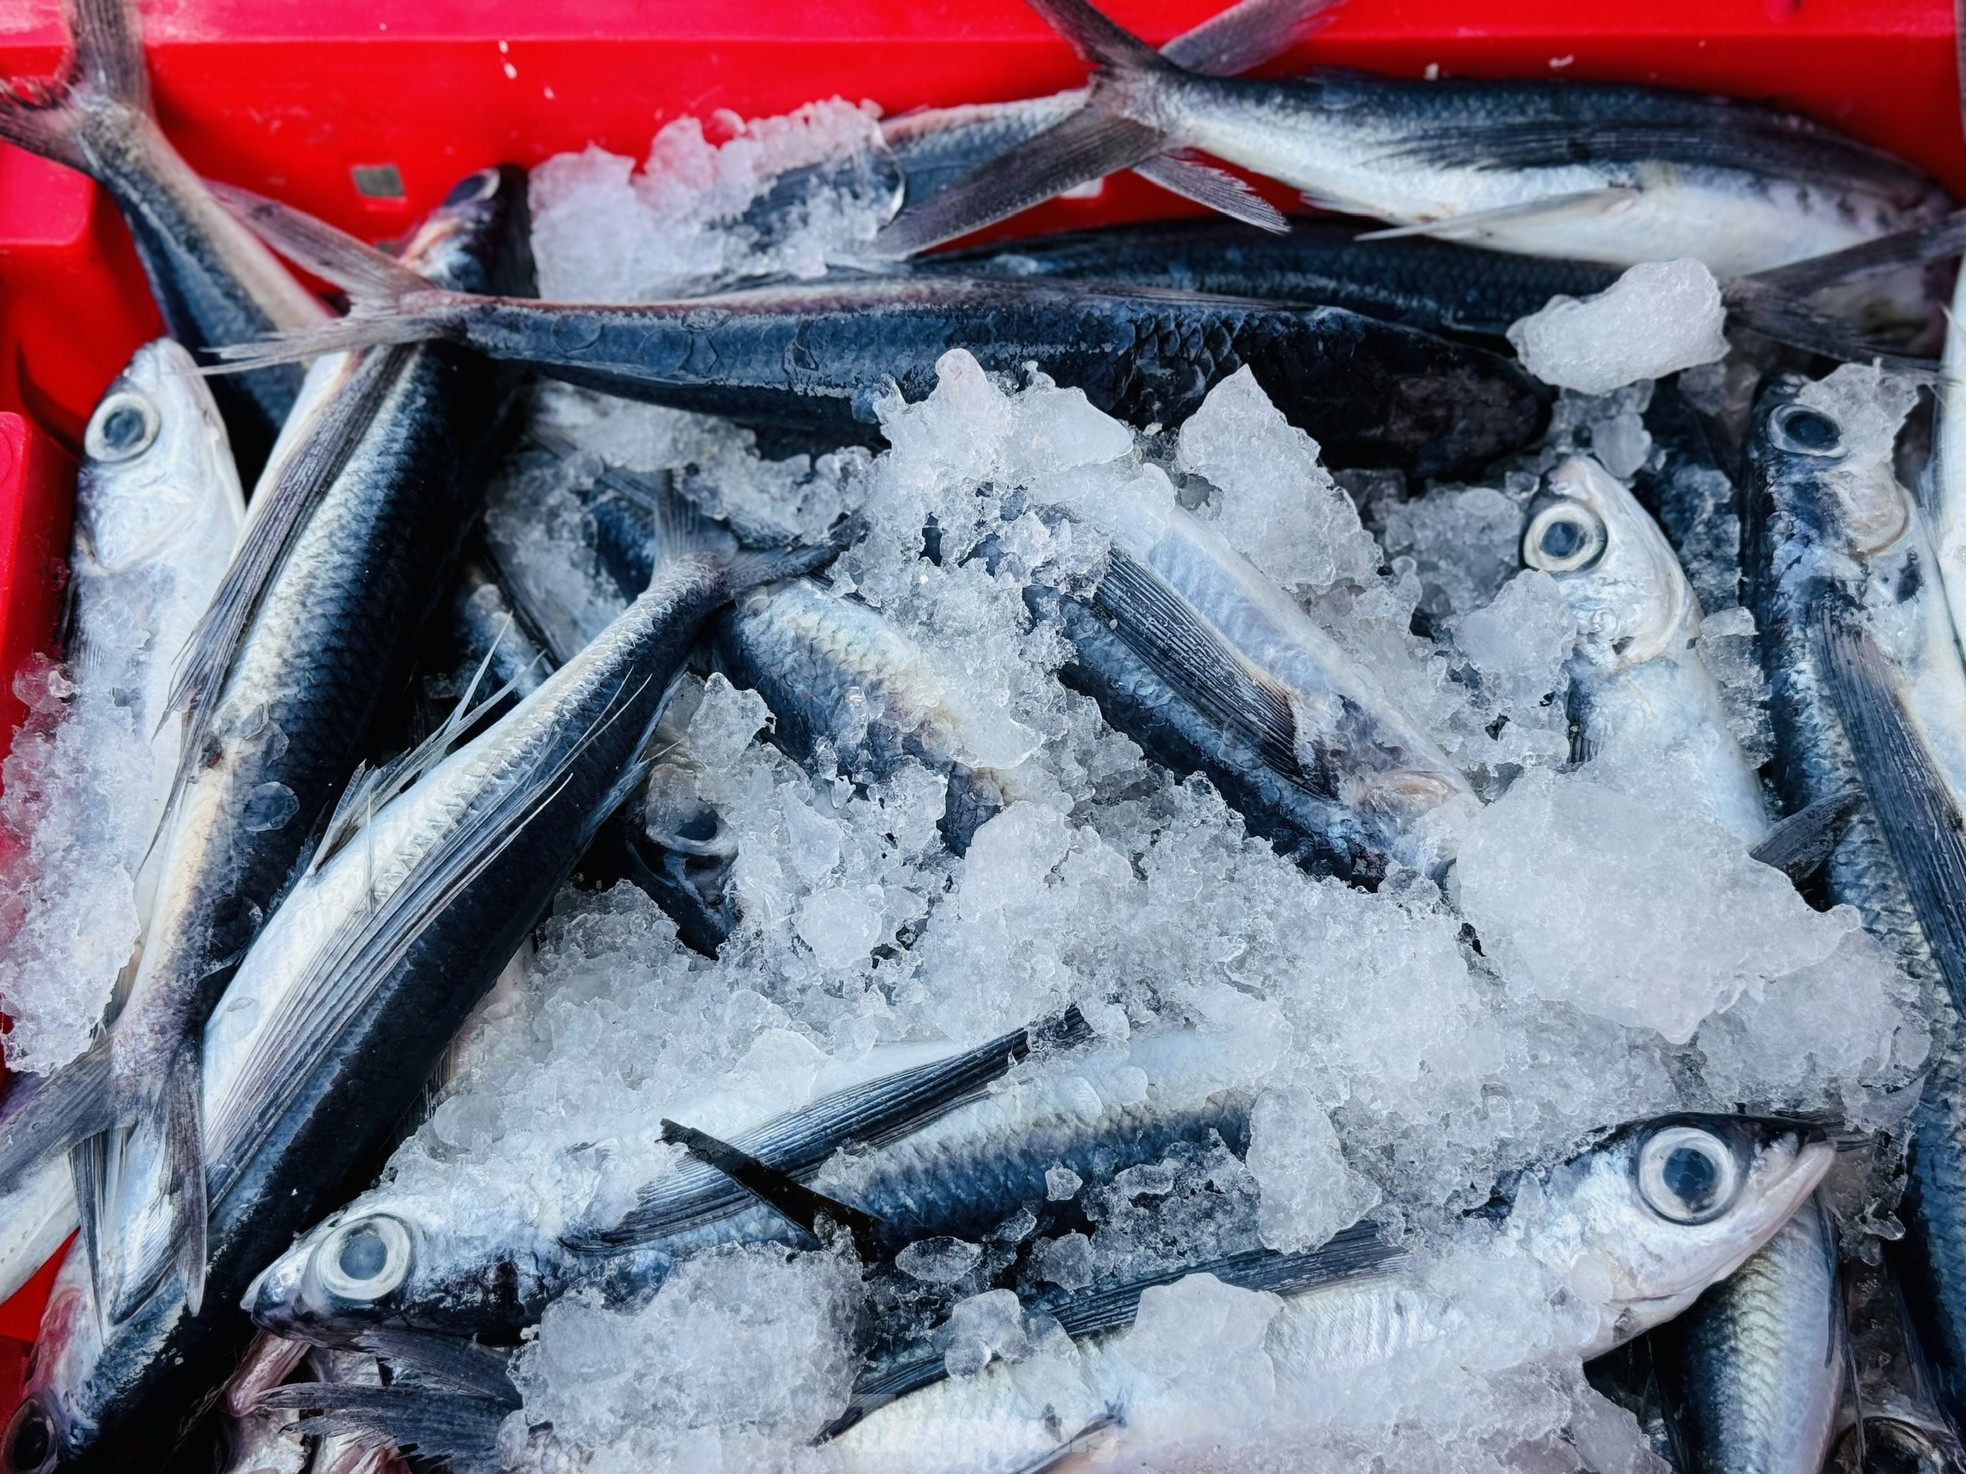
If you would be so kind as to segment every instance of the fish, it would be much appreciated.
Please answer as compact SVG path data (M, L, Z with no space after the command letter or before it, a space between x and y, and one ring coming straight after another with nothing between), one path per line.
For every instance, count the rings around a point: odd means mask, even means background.
M1869 1265L1859 1261L1848 1264L1844 1276L1846 1319L1851 1347L1852 1406L1844 1411L1842 1434L1826 1467L1841 1474L1955 1474L1966 1469L1966 1450L1933 1397L1929 1375L1908 1318L1901 1287L1886 1265Z
M1676 553L1702 610L1711 613L1741 604L1742 539L1736 457L1724 444L1717 428L1701 415L1675 383L1656 383L1642 417L1654 451L1633 474L1631 490L1658 525Z
M1080 388L1097 408L1133 423L1177 425L1198 407L1210 387L1246 364L1288 418L1316 438L1328 465L1390 467L1426 475L1470 471L1532 439L1546 417L1544 395L1518 366L1496 354L1334 308L1266 304L1151 289L1038 279L866 276L762 287L681 301L617 305L549 304L439 291L371 248L290 208L228 188L223 195L278 251L351 292L351 315L327 327L220 351L234 365L390 342L449 340L603 393L841 440L867 440L874 434L880 401L895 390L917 400L932 390L943 354L964 347L989 371L1016 374L1031 362L1064 387Z
M1361 240L1373 222L1317 216L1296 216L1284 235L1219 218L1169 220L1060 233L928 254L908 263L911 273L992 274L1136 284L1218 296L1335 306L1430 332L1502 339L1517 320L1541 311L1554 296L1586 297L1605 291L1619 279L1617 269L1596 263L1524 257L1433 239Z
M472 739L469 707L426 747L351 784L306 868L254 942L215 1015L205 1051L228 1072L205 1082L210 1214L208 1283L196 1309L180 1286L148 1297L121 1322L97 1316L82 1255L65 1264L42 1325L42 1353L0 1468L152 1467L159 1452L175 1447L251 1338L244 1296L257 1275L302 1229L368 1181L452 1039L518 948L603 820L646 775L641 757L668 690L709 614L755 580L793 575L830 559L830 547L743 554L705 536L677 536L647 589L611 627L506 716ZM163 1207L132 1227L136 1250L174 1229ZM44 1456L30 1465L15 1458L24 1438Z
M1966 270L1962 270L1954 289L1943 342L1927 500L1938 575L1956 628L1966 628L1966 324L1960 320L1966 309Z
M218 346L248 342L269 331L302 328L328 321L328 312L253 235L222 209L156 123L135 0L69 0L65 9L72 47L63 70L54 80L0 82L0 138L85 173L103 186L125 219L168 333L194 355ZM213 384L243 484L251 484L300 393L301 371L297 365L274 365Z
M805 1106L738 1131L729 1143L774 1176L806 1187L874 1226L865 1246L876 1263L921 1239L945 1235L979 1239L1029 1202L1048 1200L1047 1173L1062 1164L1088 1181L1101 1182L1128 1165L1159 1160L1177 1142L1205 1146L1218 1136L1233 1150L1247 1149L1252 1098L1246 1054L1225 1034L1182 1029L1135 1039L1123 1048L1088 1052L1089 1031L1074 1009L1060 1018L956 1053L902 1045L904 1067L832 1091ZM740 1242L811 1246L812 1233L702 1161L688 1159L653 1172L629 1210L520 1195L510 1204L486 1205L498 1221L459 1222L447 1192L378 1186L308 1233L262 1274L248 1302L259 1325L281 1334L343 1341L374 1323L509 1341L551 1301L584 1286L612 1300L640 1294L660 1284L677 1258L717 1245ZM348 1244L386 1243L386 1269L359 1282L337 1269ZM1030 1053L1043 1065L992 1091L989 1086ZM1144 1100L1127 1088L1144 1071L1154 1088ZM870 1071L895 1056L880 1052ZM851 1161L834 1155L852 1143Z
M1849 1361L1835 1235L1819 1199L1810 1199L1735 1273L1706 1291L1690 1310L1654 1334L1678 1469L1690 1474L1751 1469L1771 1474L1819 1474L1829 1452L1843 1398Z
M1553 577L1576 619L1579 635L1572 663L1573 756L1596 764L1612 777L1647 785L1663 781L1752 847L1770 829L1758 777L1732 735L1718 685L1698 652L1701 608L1671 546L1629 490L1590 456L1571 456L1547 474L1542 494L1529 505L1521 546L1522 562Z
M1681 1116L1634 1124L1537 1180L1541 1191L1521 1194L1499 1236L1514 1241L1592 1312L1568 1353L1584 1359L1601 1354L1684 1311L1707 1287L1731 1274L1775 1234L1813 1191L1829 1168L1834 1150L1815 1132L1788 1122L1742 1117ZM1075 1385L1020 1382L1016 1368L997 1361L975 1376L933 1381L871 1410L831 1439L828 1449L841 1469L1009 1471L1043 1467L1101 1424L1133 1459L1176 1457L1191 1440L1215 1442L1230 1432L1178 1398L1165 1402L1164 1384L1126 1360L1128 1314L1076 1342ZM1286 1407L1291 1385L1408 1356L1448 1334L1458 1316L1415 1264L1373 1273L1295 1291L1285 1286L1266 1340Z
M159 881L151 924L126 1000L88 1051L53 1075L0 1141L0 1192L51 1156L73 1148L86 1258L98 1275L102 1314L118 1322L174 1267L196 1303L204 1259L198 1034L234 967L306 849L309 835L355 767L382 694L447 586L446 572L477 513L480 479L519 376L460 350L436 346L322 361L312 372L309 395L287 426L220 586L176 662L170 705L183 716L170 810L152 842ZM515 169L470 175L412 239L408 259L443 280L524 289L532 279L523 176ZM163 1262L126 1252L132 1220L157 1202L172 1204L175 1224Z
M1064 633L1074 654L1058 674L1064 684L1094 698L1107 722L1176 773L1204 772L1254 833L1312 869L1372 882L1392 860L1439 872L1451 857L1453 829L1476 806L1470 785L1430 734L1404 712L1382 685L1216 531L1172 503L1141 508L1117 534L1105 568L1091 590L1067 590L1035 582L1026 592L1026 606Z
M1078 185L1175 148L1190 148L1291 186L1316 207L1389 221L1404 232L1454 236L1497 249L1626 267L1652 260L1699 259L1719 277L1740 276L1833 251L1943 216L1951 203L1940 186L1912 166L1812 120L1739 101L1626 84L1395 78L1350 74L1281 81L1202 77L1168 61L1083 0L1030 0L1036 10L1096 67L1085 106L884 227L875 246L900 257L955 239Z

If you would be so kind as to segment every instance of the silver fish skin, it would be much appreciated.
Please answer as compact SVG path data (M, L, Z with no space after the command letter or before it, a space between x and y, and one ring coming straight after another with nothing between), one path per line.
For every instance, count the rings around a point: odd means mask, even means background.
M878 1217L883 1253L938 1233L979 1238L1027 1202L1047 1199L1046 1171L1061 1164L1096 1182L1135 1162L1159 1160L1175 1142L1247 1144L1249 1051L1226 1035L1183 1031L1133 1040L1126 1048L1050 1057L1034 1072L924 1122L904 1113L893 1136L844 1160L833 1155L851 1140L864 1140L867 1110L885 1100L929 1116L942 1109L949 1065L975 1066L943 1049L921 1062L924 1046L896 1046L917 1062L734 1134L732 1144L827 1194ZM731 1242L810 1243L804 1232L713 1170L693 1161L667 1162L646 1146L651 1178L626 1217L538 1189L479 1206L487 1216L460 1223L448 1182L375 1188L311 1232L270 1265L251 1294L258 1323L286 1334L333 1340L379 1322L466 1334L512 1334L534 1321L547 1302L582 1285L624 1299L660 1283L678 1257ZM345 1245L374 1236L390 1245L387 1270L359 1283L336 1267ZM1001 1071L1005 1040L969 1052ZM893 1067L894 1053L882 1052L864 1068ZM1141 1070L1151 1083L1145 1100L1138 1095Z
M456 350L434 347L319 363L311 379L320 392L288 428L220 587L178 661L172 702L185 710L175 791L153 847L159 881L150 926L127 999L91 1050L60 1070L0 1139L0 1187L75 1145L85 1256L105 1278L102 1310L114 1321L132 1309L166 1267L117 1254L130 1222L156 1200L173 1204L178 1220L177 1269L197 1299L204 1211L198 1083L200 1032L239 957L304 851L310 831L354 768L383 695L443 592L446 572L478 508L476 469L487 456L518 377ZM409 259L446 282L531 281L523 175L512 169L472 175L412 238Z
M1521 553L1524 564L1552 575L1576 618L1580 637L1572 664L1571 703L1580 724L1582 754L1614 780L1664 785L1704 811L1751 847L1769 828L1758 778L1733 737L1719 687L1698 651L1701 608L1671 546L1628 489L1592 458L1576 455L1551 471L1525 525Z
M1927 473L1930 483L1926 495L1939 574L1956 628L1966 628L1966 323L1960 315L1966 312L1966 272L1954 288L1941 355L1941 374L1932 461Z
M1829 1452L1842 1401L1849 1362L1834 1234L1819 1199L1811 1199L1738 1271L1705 1293L1694 1307L1659 1333L1669 1417L1682 1474L1818 1474Z
M738 556L681 549L620 620L509 715L460 748L416 753L402 772L377 779L375 805L359 790L332 822L320 850L254 944L213 1020L206 1052L226 1076L206 1081L211 1215L208 1292L195 1310L182 1293L158 1292L114 1326L96 1315L81 1255L67 1264L42 1327L43 1358L0 1468L30 1423L51 1467L120 1467L174 1445L251 1338L242 1297L259 1270L368 1175L474 1004L492 984L603 819L644 775L639 760L668 687L710 613L755 578L779 577L823 560L824 553ZM156 1255L173 1230L162 1205L132 1226L128 1253Z
M1432 736L1402 710L1381 683L1212 528L1169 501L1148 505L1144 499L1123 517L1100 507L1083 509L1116 539L1106 569L1088 599L1035 586L1026 602L1062 627L1077 654L1060 678L1097 699L1107 720L1176 771L1204 771L1250 827L1308 866L1370 881L1392 860L1438 873L1452 857L1457 827L1476 807L1471 788Z
M1773 1237L1823 1178L1834 1155L1830 1145L1787 1123L1732 1117L1676 1117L1635 1126L1546 1176L1537 1192L1523 1194L1501 1230L1594 1314L1577 1344L1544 1352L1588 1359L1674 1316ZM1042 1467L1095 1425L1111 1429L1126 1468L1250 1430L1227 1428L1127 1360L1128 1331L1078 1341L1071 1376L1019 1379L1016 1368L997 1361L976 1376L941 1381L877 1409L833 1440L829 1447L843 1469L1009 1471ZM1477 1332L1419 1269L1284 1296L1263 1345L1277 1370L1279 1413L1288 1421L1293 1396L1313 1395L1321 1379L1411 1356L1453 1335Z
M1966 1469L1966 1451L1934 1396L1931 1379L1908 1318L1901 1287L1886 1265L1869 1266L1859 1261L1845 1265L1843 1279L1853 1379L1852 1397L1839 1420L1841 1436L1828 1467L1837 1474L1957 1474Z
M1722 276L1740 275L1829 252L1943 214L1945 192L1912 167L1819 124L1747 103L1624 84L1335 77L1282 82L1203 77L1171 64L1082 0L1032 0L1033 6L1099 68L1088 104L1064 122L996 159L884 230L881 240L901 255L965 234L1079 184L1173 148L1190 147L1295 187L1313 204L1522 253L1616 264L1694 257Z
M711 645L719 665L735 685L758 691L777 718L775 738L803 760L824 749L855 779L879 781L909 758L949 777L943 831L954 851L962 854L975 830L1020 791L1015 775L990 761L991 739L967 704L959 682L936 668L925 652L874 609L805 578L758 591L741 600L712 626Z
M124 216L169 333L190 351L249 341L269 330L300 328L327 320L328 312L263 246L222 208L158 127L154 116L135 0L70 0L66 10L73 50L63 74L50 84L0 83L0 137L77 169L101 183ZM257 474L295 400L302 374L290 365L216 381L213 386L245 478Z

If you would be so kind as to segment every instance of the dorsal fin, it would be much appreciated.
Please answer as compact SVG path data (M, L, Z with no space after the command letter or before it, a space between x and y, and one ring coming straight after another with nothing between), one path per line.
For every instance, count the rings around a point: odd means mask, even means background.
M846 1230L864 1263L880 1258L881 1221L875 1216L816 1191L737 1148L703 1132L665 1119L661 1124L662 1141L682 1145L691 1156L723 1174L752 1195L824 1244L833 1228Z

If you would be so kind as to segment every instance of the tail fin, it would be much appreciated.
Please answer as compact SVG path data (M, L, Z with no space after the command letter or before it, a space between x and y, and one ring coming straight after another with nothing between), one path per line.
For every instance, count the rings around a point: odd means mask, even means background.
M1252 69L1282 55L1303 38L1328 23L1341 0L1244 0L1208 19L1163 46L1161 55L1176 65L1208 76L1232 76Z
M72 53L56 79L0 82L0 138L86 173L92 170L75 134L90 106L107 103L138 115L149 115L150 99L138 19L130 0L73 0L68 9Z
M769 551L743 551L732 556L730 576L733 592L740 593L752 588L816 572L832 563L842 549L834 543L827 542Z
M201 1127L202 1043L196 1035L180 1046L167 1066L162 1086L145 1102L129 1136L113 1143L100 1191L99 1219L89 1237L96 1246L97 1305L107 1328L128 1320L175 1270L189 1310L195 1315L202 1304L207 1250L206 1174Z
M1288 234L1290 227L1282 213L1241 178L1181 153L1163 155L1136 166L1134 171L1162 188L1229 217L1278 234Z
M1934 370L1934 360L1907 356L1891 345L1865 338L1845 321L1810 304L1800 296L1772 285L1757 277L1743 277L1727 283L1723 293L1728 309L1739 323L1777 342L1844 362L1879 363L1902 371L1920 373Z
M1083 0L1029 0L1033 7L1097 67L1086 104L1060 123L981 165L954 186L903 212L877 235L876 244L883 253L904 256L965 235L1085 183L1139 165L1182 144L1151 121L1152 109L1144 105L1159 81L1180 69Z
M1792 295L1802 295L1908 267L1924 265L1966 252L1966 210L1959 210L1939 220L1877 238L1843 250L1806 259L1739 279Z
M389 255L306 213L235 186L208 180L208 186L218 201L275 252L347 292L352 307L348 318L277 335L256 343L233 345L216 350L226 368L241 369L300 360L382 344L414 342L451 335L451 323L443 310L463 297L439 287Z
M37 1163L53 1158L104 1131L116 1122L117 1110L112 1094L109 1047L106 1035L80 1056L55 1071L0 1122L0 1193L13 1191Z

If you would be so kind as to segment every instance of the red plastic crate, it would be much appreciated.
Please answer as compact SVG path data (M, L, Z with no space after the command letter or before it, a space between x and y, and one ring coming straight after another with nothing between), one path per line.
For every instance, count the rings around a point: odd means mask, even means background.
M831 95L876 101L887 110L1040 94L1079 82L1084 66L1018 0L544 0L170 0L145 19L155 96L164 127L192 164L208 174L283 198L373 240L399 236L465 172L504 160L527 165L590 142L641 158L662 122L695 113L713 130ZM1346 0L1328 25L1273 71L1329 64L1403 75L1550 76L1660 83L1762 99L1803 111L1911 159L1966 194L1952 0L1618 0L1593 8L1568 0ZM116 211L81 177L0 144L0 674L0 734L18 721L12 675L50 640L73 472L58 444L74 444L95 400L132 351L160 326ZM1092 199L1054 202L1014 222L1017 233L1192 211L1185 204L1127 175ZM58 0L0 0L0 76L51 73L64 46ZM1101 0L1116 19L1158 44L1221 8L1217 0ZM4 1339L32 1333L50 1278L46 1273L0 1310L0 1417L18 1398L20 1346ZM394 164L405 197L382 201L357 194L351 169Z

